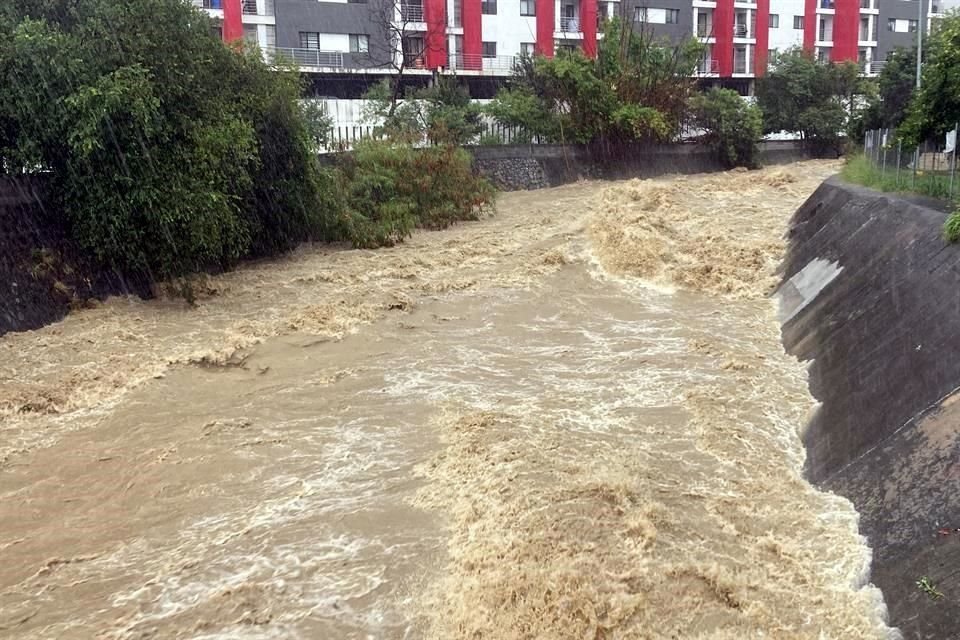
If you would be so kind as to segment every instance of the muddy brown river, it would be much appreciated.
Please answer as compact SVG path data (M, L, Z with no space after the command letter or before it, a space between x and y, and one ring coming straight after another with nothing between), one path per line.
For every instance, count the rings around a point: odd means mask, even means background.
M789 215L837 164L809 162L758 171L618 182L586 182L548 190L500 195L496 216L440 232L418 234L401 246L374 252L309 245L280 260L251 265L202 282L195 308L177 300L114 299L44 329L0 338L0 636L7 638L368 639L891 638L880 593L869 583L870 551L857 532L857 516L847 500L815 490L802 479L801 430L812 407L804 365L782 353L772 291Z

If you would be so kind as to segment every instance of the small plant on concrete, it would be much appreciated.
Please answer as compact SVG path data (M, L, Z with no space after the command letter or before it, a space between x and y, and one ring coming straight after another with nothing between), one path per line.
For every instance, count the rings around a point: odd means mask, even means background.
M948 216L944 224L944 233L945 239L949 242L955 242L960 241L960 208L959 208Z
M932 599L938 599L943 597L943 593L938 590L936 586L932 583L928 577L922 576L916 583L917 587Z

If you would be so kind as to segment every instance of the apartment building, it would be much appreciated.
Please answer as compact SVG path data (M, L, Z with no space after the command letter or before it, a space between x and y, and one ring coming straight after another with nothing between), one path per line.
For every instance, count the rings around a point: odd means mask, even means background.
M313 79L317 94L356 98L372 81L403 68L404 78L424 81L434 73L462 75L479 94L491 93L512 73L518 56L525 54L552 56L561 49L581 49L586 55L595 56L604 20L616 16L658 36L675 40L693 35L706 44L706 52L697 70L704 80L748 91L753 79L765 73L771 54L801 45L823 61L858 61L865 74L877 74L890 50L914 46L920 24L928 32L936 19L960 0L192 0L217 19L225 39L244 38L259 45L268 56L279 52L295 60Z

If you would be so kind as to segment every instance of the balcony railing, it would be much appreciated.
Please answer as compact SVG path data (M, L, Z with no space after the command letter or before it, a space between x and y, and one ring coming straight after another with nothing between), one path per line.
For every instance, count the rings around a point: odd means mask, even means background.
M819 4L820 8L825 9L834 9L835 7L834 0L820 0Z
M874 0L860 0L860 8L863 9L873 9L874 7Z
M733 63L733 74L747 74L747 63L745 57L735 57Z
M452 54L449 61L453 69L469 71L486 71L493 72L512 73L518 65L519 57L513 56L485 56L474 54L461 54Z
M343 52L322 51L313 49L297 48L283 48L277 47L264 49L264 54L269 60L279 56L292 60L300 66L317 67L344 67Z
M579 17L560 17L560 32L569 33L579 33L581 30Z
M833 35L832 28L829 29L821 29L818 35L818 41L823 42L833 42Z
M402 22L424 22L423 7L421 4L415 4L401 3L400 7L401 19Z
M875 74L879 74L882 70L886 62L885 60L877 60L869 62L870 68L870 73Z
M743 24L734 24L733 29L733 36L735 37L744 38L749 37L749 30L747 25Z
M704 25L697 25L697 37L704 38L708 37L712 37L713 33L713 28L711 24Z

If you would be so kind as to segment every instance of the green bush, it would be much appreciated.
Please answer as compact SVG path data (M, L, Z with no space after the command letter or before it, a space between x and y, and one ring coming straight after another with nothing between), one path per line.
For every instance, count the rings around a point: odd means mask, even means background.
M762 116L759 108L743 99L734 90L715 88L704 94L696 97L692 102L692 109L696 124L706 131L705 141L713 148L721 162L728 167L740 166L754 168L758 166L758 144L763 132Z
M492 205L494 192L488 182L473 174L469 154L450 145L417 149L408 144L371 140L367 140L358 144L354 152L345 157L340 165L341 183L347 208L341 219L340 234L356 246L367 248L394 244L409 236L414 227L443 228L457 221L475 219Z
M161 278L213 267L226 267L246 255L274 253L307 238L326 236L335 211L330 209L330 184L317 169L307 124L299 104L299 77L294 70L265 65L259 55L227 47L211 33L213 24L205 14L186 3L169 0L78 0L68 3L7 0L0 9L0 166L9 172L48 170L77 243L102 262L124 271L148 271Z
M944 235L946 240L950 242L955 242L960 241L960 208L949 215L944 225Z

